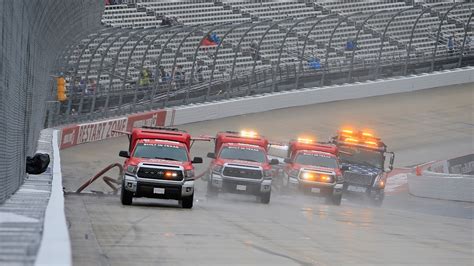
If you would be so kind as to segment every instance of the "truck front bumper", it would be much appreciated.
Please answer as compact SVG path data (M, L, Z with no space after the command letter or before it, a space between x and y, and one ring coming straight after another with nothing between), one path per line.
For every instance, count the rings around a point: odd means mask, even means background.
M310 192L318 194L325 195L331 194L333 195L342 194L343 188L343 184L341 183L326 183L310 181L303 180L293 177L289 176L289 184L290 188L293 188L301 190L305 192Z
M230 177L219 175L215 173L212 173L208 182L211 182L211 185L216 188L228 192L242 193L249 194L253 194L258 195L264 193L270 193L271 191L272 180L270 179L257 180L251 179Z
M134 193L134 197L143 197L156 198L171 199L175 199L179 200L187 196L191 196L194 192L194 182L193 180L177 182L178 181L170 181L147 179L138 178L129 175L125 175L123 185L126 190Z

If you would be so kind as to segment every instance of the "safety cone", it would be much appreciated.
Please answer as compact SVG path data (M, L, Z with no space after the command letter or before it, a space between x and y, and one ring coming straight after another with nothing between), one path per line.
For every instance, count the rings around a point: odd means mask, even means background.
M415 173L416 171L416 176L421 176L422 174L422 168L420 166L416 166Z

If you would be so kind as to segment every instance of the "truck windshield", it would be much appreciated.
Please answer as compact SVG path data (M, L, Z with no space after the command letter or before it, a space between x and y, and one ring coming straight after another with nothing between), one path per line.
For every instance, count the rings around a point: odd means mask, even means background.
M321 167L332 168L338 168L337 161L334 157L327 156L315 154L309 154L301 153L296 156L295 162L299 164L305 165L309 165Z
M348 163L361 164L370 166L378 168L383 168L384 162L384 158L382 153L378 151L352 146L340 146L339 149L344 152L350 153L351 155L340 153L340 160L343 162Z
M224 147L221 151L219 157L223 159L229 159L240 160L256 162L262 163L266 162L266 157L265 153L258 149L249 148L233 147Z
M142 143L138 143L135 149L134 157L142 158L155 159L161 159L177 161L189 161L188 155L186 150L182 147L172 145L154 144Z

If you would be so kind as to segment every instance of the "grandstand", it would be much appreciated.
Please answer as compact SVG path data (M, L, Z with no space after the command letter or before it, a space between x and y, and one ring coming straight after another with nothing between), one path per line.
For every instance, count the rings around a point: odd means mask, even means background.
M387 0L367 1L245 1L223 0L209 1L203 0L179 1L137 0L122 4L106 6L102 19L103 29L83 40L64 56L64 65L60 68L68 81L68 98L58 110L62 122L64 118L80 120L83 115L98 117L177 104L279 90L308 87L424 72L461 66L461 56L465 66L473 55L471 49L472 27L468 26L474 6L473 2L454 3L446 1L432 1L420 2ZM212 34L218 36L218 40L210 45L204 45L203 41ZM176 25L162 25L165 18L176 18ZM449 36L453 37L453 51L449 51ZM185 74L184 80L178 71L178 66Z

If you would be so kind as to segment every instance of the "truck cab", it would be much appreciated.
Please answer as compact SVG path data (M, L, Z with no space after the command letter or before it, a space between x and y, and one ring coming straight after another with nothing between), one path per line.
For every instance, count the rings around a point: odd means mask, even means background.
M349 169L344 172L344 193L348 195L353 194L366 194L372 201L375 205L380 206L384 198L384 191L388 173L392 170L395 156L393 152L387 152L387 146L382 141L371 133L349 129L339 130L337 135L333 137L331 142L336 145L341 152L340 157L341 164Z
M202 163L202 158L196 157L192 160L190 159L191 137L187 132L172 128L161 128L146 127L142 128L134 128L129 137L129 149L126 151L121 151L119 155L125 158L121 195L121 201L123 205L131 205L134 197L142 197L179 200L183 208L192 208L193 204L194 190L194 163Z
M266 138L251 131L247 131L237 132L227 131L218 133L215 138L215 148L213 153L209 153L208 157L213 159L209 170L207 192L209 196L217 196L219 192L225 192L254 195L263 203L268 204L270 201L273 171L271 166L278 164L278 160L274 159L269 161L267 155L269 142Z
M285 159L286 164L284 172L284 185L290 188L295 188L303 192L314 194L321 197L325 197L327 202L336 205L340 205L342 197L343 181L342 175L344 168L341 167L338 158L338 149L335 145L329 144L323 144L317 143L310 139L304 138L290 141L288 147L288 158Z

